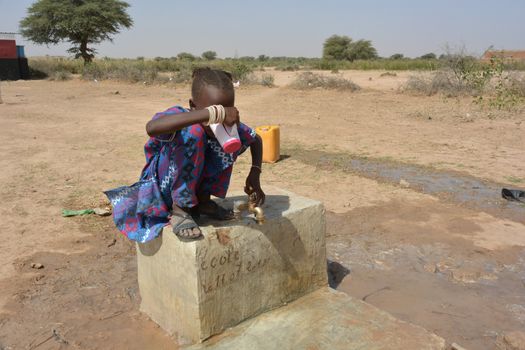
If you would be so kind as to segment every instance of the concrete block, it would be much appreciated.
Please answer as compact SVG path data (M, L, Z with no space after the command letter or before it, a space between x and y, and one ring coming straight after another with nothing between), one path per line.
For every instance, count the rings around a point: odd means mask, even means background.
M402 350L446 350L446 344L444 339L420 327L397 319L388 313L380 310L373 306L327 287L311 293L285 306L250 319L218 336L213 337L201 344L190 346L187 350L219 350L242 349L272 350L276 349L289 350Z
M325 215L323 206L320 202L298 196L282 190L274 189L268 192L264 208L266 219L265 225L259 225L249 216L229 222L206 222L201 225L205 239L191 242L182 242L172 232L168 225L160 237L148 243L137 245L138 279L141 297L141 310L168 332L187 342L198 342L237 324L246 319L280 306L327 285L325 235ZM234 194L221 204L232 207L234 201L247 196Z

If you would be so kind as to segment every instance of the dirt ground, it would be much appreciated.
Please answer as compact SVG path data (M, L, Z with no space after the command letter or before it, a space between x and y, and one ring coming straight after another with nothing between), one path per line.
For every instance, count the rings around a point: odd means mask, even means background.
M437 334L468 349L502 349L502 334L525 329L525 207L519 204L509 207L495 192L490 211L478 203L459 202L450 196L432 193L411 184L410 172L398 184L379 175L353 171L340 161L323 162L318 152L336 159L355 158L372 160L383 167L415 165L429 174L436 172L464 176L497 186L525 188L525 113L523 108L508 112L487 110L471 103L471 99L413 96L398 91L411 72L401 72L394 76L382 76L379 71L342 73L364 88L356 93L320 90L298 91L286 87L297 72L274 72L277 88L242 87L237 90L237 104L243 121L249 125L278 124L281 128L283 161L263 167L263 184L276 186L325 202L328 218L328 257L336 265L337 288ZM176 104L188 105L189 88L72 80L67 82L37 81L3 82L0 88L4 103L0 105L0 188L2 220L0 246L0 349L141 349L146 348L173 349L177 343L137 310L139 302L134 246L118 233L109 217L92 216L61 218L61 210L91 208L106 205L101 191L136 181L144 162L142 147L146 139L144 126L154 113ZM241 189L249 167L249 157L243 155L236 166L231 189ZM505 215L510 209L523 215Z

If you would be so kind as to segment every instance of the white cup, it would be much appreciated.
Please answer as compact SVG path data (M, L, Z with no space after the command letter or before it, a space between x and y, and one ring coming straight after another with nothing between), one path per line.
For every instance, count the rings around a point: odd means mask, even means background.
M237 125L236 124L231 127L221 124L210 124L210 127L214 134L216 138L226 153L233 153L237 151L241 148L241 143L237 129Z

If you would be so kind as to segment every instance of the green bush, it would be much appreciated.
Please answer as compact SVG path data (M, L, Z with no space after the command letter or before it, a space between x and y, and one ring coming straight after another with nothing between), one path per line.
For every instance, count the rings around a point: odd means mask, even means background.
M289 64L281 64L276 67L277 70L282 71L295 71L300 70L301 67L297 64L296 63L293 63Z
M488 63L479 61L467 56L455 55L450 55L446 59L447 68L443 68L429 77L410 76L403 90L427 95L442 94L447 97L466 96L472 96L475 103L497 109L509 109L522 102L525 95L525 83L523 77L508 72L502 59L494 58Z
M252 68L248 65L242 62L243 61L234 60L231 64L229 68L230 69L225 69L231 73L234 80L242 81L246 81L249 77L249 75L253 72L253 68Z

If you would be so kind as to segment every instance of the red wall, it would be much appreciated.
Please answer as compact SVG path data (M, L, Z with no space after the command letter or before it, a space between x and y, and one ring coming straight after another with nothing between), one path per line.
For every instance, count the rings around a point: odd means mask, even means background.
M0 40L0 59L16 59L17 57L17 53L16 44L15 40Z

